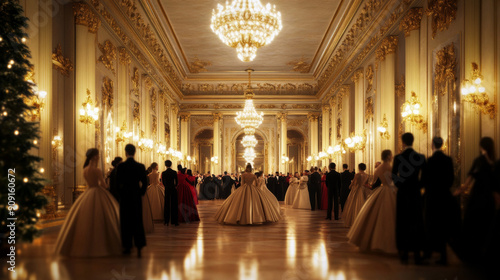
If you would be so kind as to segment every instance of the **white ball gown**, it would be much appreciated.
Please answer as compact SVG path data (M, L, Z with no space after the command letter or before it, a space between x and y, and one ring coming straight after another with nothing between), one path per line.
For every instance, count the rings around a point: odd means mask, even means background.
M393 254L398 252L396 245L396 188L392 185L382 185L374 190L372 194L365 203L358 215L347 235L350 243L358 246L361 251L380 251Z
M310 200L307 183L308 181L308 176L302 176L299 182L298 190L293 202L292 208L299 209L306 209L311 210L311 205Z
M343 213L343 220L345 226L351 226L354 222L365 202L366 201L365 185L368 179L368 175L364 173L363 174L357 173L350 187L352 192L350 192L345 205Z
M293 177L290 179L289 186L285 195L284 204L287 205L292 205L296 195L298 191L299 184L299 180L297 178Z
M159 174L156 172L154 172L149 175L150 185L147 190L146 194L149 200L152 216L153 221L164 221L165 190L164 186L159 182Z
M226 199L215 215L215 219L220 223L242 225L261 224L267 222L277 222L281 217L279 209L279 204L275 197L267 194L259 186L255 175L251 173L246 173L242 175L241 181L242 185ZM278 210L276 207L278 204Z
M79 196L72 206L67 215L56 242L55 253L66 256L77 257L97 257L121 254L122 248L121 242L120 227L119 204L109 191L98 184L94 177L95 184L90 184L87 190Z

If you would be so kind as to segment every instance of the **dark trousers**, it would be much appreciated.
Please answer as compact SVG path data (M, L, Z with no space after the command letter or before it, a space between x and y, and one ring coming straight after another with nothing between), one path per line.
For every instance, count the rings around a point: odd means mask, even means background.
M135 246L140 249L146 245L145 231L144 231L142 215L142 200L141 196L137 197L122 197L120 204L120 223L121 231L122 245L124 249L129 250L132 248L134 241Z
M327 218L331 219L332 213L332 209L334 212L334 216L335 220L338 220L339 216L339 202L338 193L337 189L328 188L328 203Z
M311 185L308 187L309 193L311 206L311 210L315 210L315 208L320 209L321 199L321 185ZM316 205L316 198L317 200L317 208Z
M174 187L166 187L165 190L165 196L164 217L164 224L178 224L178 196L177 189Z
M347 199L350 193L350 189L347 188L346 190L342 190L340 196L340 203L342 211L344 210L344 207ZM338 194L335 195L338 197Z

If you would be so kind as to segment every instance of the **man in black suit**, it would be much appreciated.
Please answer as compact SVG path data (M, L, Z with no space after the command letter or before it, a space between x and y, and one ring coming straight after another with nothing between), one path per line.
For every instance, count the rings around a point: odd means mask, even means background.
M267 185L269 190L274 194L277 199L279 198L276 196L276 192L275 190L277 178L272 174L270 174L270 177L268 179L268 183Z
M340 203L342 211L343 211L345 203L350 193L350 191L349 187L354 177L352 173L348 171L348 166L347 164L343 164L343 172L339 175L341 175L340 198Z
M231 190L233 183L233 181L226 171L225 170L224 175L222 178L223 186L222 194L221 198L226 199L231 194Z
M411 250L414 254L415 264L422 264L421 253L423 243L424 233L422 209L421 184L419 176L426 163L425 156L416 152L412 147L414 140L412 133L406 133L402 135L403 148L403 152L395 157L392 171L393 181L398 190L397 195L396 224L396 243L402 263L408 263L408 255Z
M274 193L278 201L282 201L284 200L283 195L281 176L280 176L279 172L275 172L275 177L276 179L274 189L275 193Z
M452 234L458 231L460 223L460 209L450 190L454 181L454 171L452 159L443 153L441 149L444 140L440 137L434 137L432 141L433 155L428 160L425 168L422 173L422 182L425 188L424 203L425 207L424 212L426 236L425 254L424 258L430 258L433 251L439 252L441 257L438 263L443 265L447 264L446 244Z
M327 186L328 194L328 202L327 219L331 220L332 210L334 211L334 216L335 220L339 220L339 193L341 185L341 174L336 171L336 164L332 162L329 165L329 170L330 170L326 176L326 180L325 182Z
M171 169L172 163L170 160L166 160L164 165L168 168L161 174L162 182L165 188L165 194L164 217L164 225L172 224L178 226L178 195L177 191L178 179L177 172Z
M318 168L314 166L313 172L310 176L309 178L309 182L308 189L310 198L311 208L312 211L315 210L317 204L317 209L320 210L321 198L321 176L318 172Z
M146 192L148 185L148 181L145 166L135 161L134 156L136 151L135 146L131 144L127 144L125 148L127 159L126 161L117 166L117 179L120 195L120 218L122 245L124 249L124 254L130 254L132 246L132 239L137 249L137 256L141 258L141 250L146 244L145 232L143 226L142 203L142 197Z

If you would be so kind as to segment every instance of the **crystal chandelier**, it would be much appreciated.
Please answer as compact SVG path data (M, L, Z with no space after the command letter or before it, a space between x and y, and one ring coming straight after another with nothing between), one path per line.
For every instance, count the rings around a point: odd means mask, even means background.
M256 158L256 154L254 148L246 148L244 153L243 157L247 162L248 163L253 163L254 159Z
M253 148L257 145L258 141L255 137L254 135L245 135L243 138L242 142L241 140L242 145L246 148Z
M227 1L225 8L218 3L217 12L213 10L211 22L211 29L217 34L224 44L236 49L240 60L245 62L252 61L256 56L257 49L271 43L274 38L282 30L281 13L276 11L276 6L271 7L269 3L264 7L259 0L233 0L230 5Z
M366 145L366 129L361 135L352 133L350 138L345 139L344 143L345 143L347 147L351 152L360 151L364 150Z
M402 106L402 112L403 122L407 122L421 130L425 133L427 132L427 123L424 118L420 113L420 109L422 106L416 95L416 93L412 91L411 94L411 98L405 102Z
M250 76L251 76L252 69L247 69L249 76L249 83L247 88L245 91L245 95L246 99L244 108L242 112L237 112L237 116L235 117L235 121L243 128L246 135L251 135L255 134L255 129L261 125L263 121L263 111L259 115L254 108L252 97L253 99L254 94L251 88L251 80Z

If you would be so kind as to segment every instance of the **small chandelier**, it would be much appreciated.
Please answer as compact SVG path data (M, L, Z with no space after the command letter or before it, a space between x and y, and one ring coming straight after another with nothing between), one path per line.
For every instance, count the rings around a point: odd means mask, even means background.
M379 131L381 138L385 140L389 140L390 139L390 135L388 131L388 122L386 116L386 114L383 115L383 119L382 121L377 129Z
M427 123L424 118L420 113L420 109L422 106L418 99L415 92L412 91L410 100L407 100L402 106L402 116L404 122L408 122L412 125L418 127L416 128L422 130L425 134L427 131Z
M472 71L471 80L467 79L463 81L461 91L464 101L472 104L480 111L484 114L489 114L491 119L495 119L497 107L495 103L490 103L489 98L486 92L486 88L482 85L483 79L482 75L480 74L478 64L473 62L472 65Z
M281 13L276 11L276 6L271 7L269 3L264 7L259 0L233 0L230 5L227 1L225 8L218 3L217 12L213 10L211 22L211 28L213 32L217 34L224 44L236 49L240 60L246 62L252 61L256 56L257 49L271 43L276 35L282 30Z
M253 148L257 145L258 141L255 137L254 135L245 135L243 138L242 142L241 140L242 145L246 148Z
M246 148L244 153L243 157L247 162L248 163L253 163L254 159L256 158L256 154L254 149L252 148Z
M263 120L263 111L259 115L254 108L252 97L253 99L254 94L251 88L251 75L252 69L247 69L249 76L249 83L247 88L244 94L246 98L245 105L243 111L237 112L237 116L235 117L235 121L243 128L246 135L251 135L255 134L255 130L262 124Z
M87 95L86 100L82 103L82 107L80 110L80 122L87 124L90 124L98 120L99 116L98 117L99 108L94 106L94 104L92 100L90 91L91 90L87 89Z

